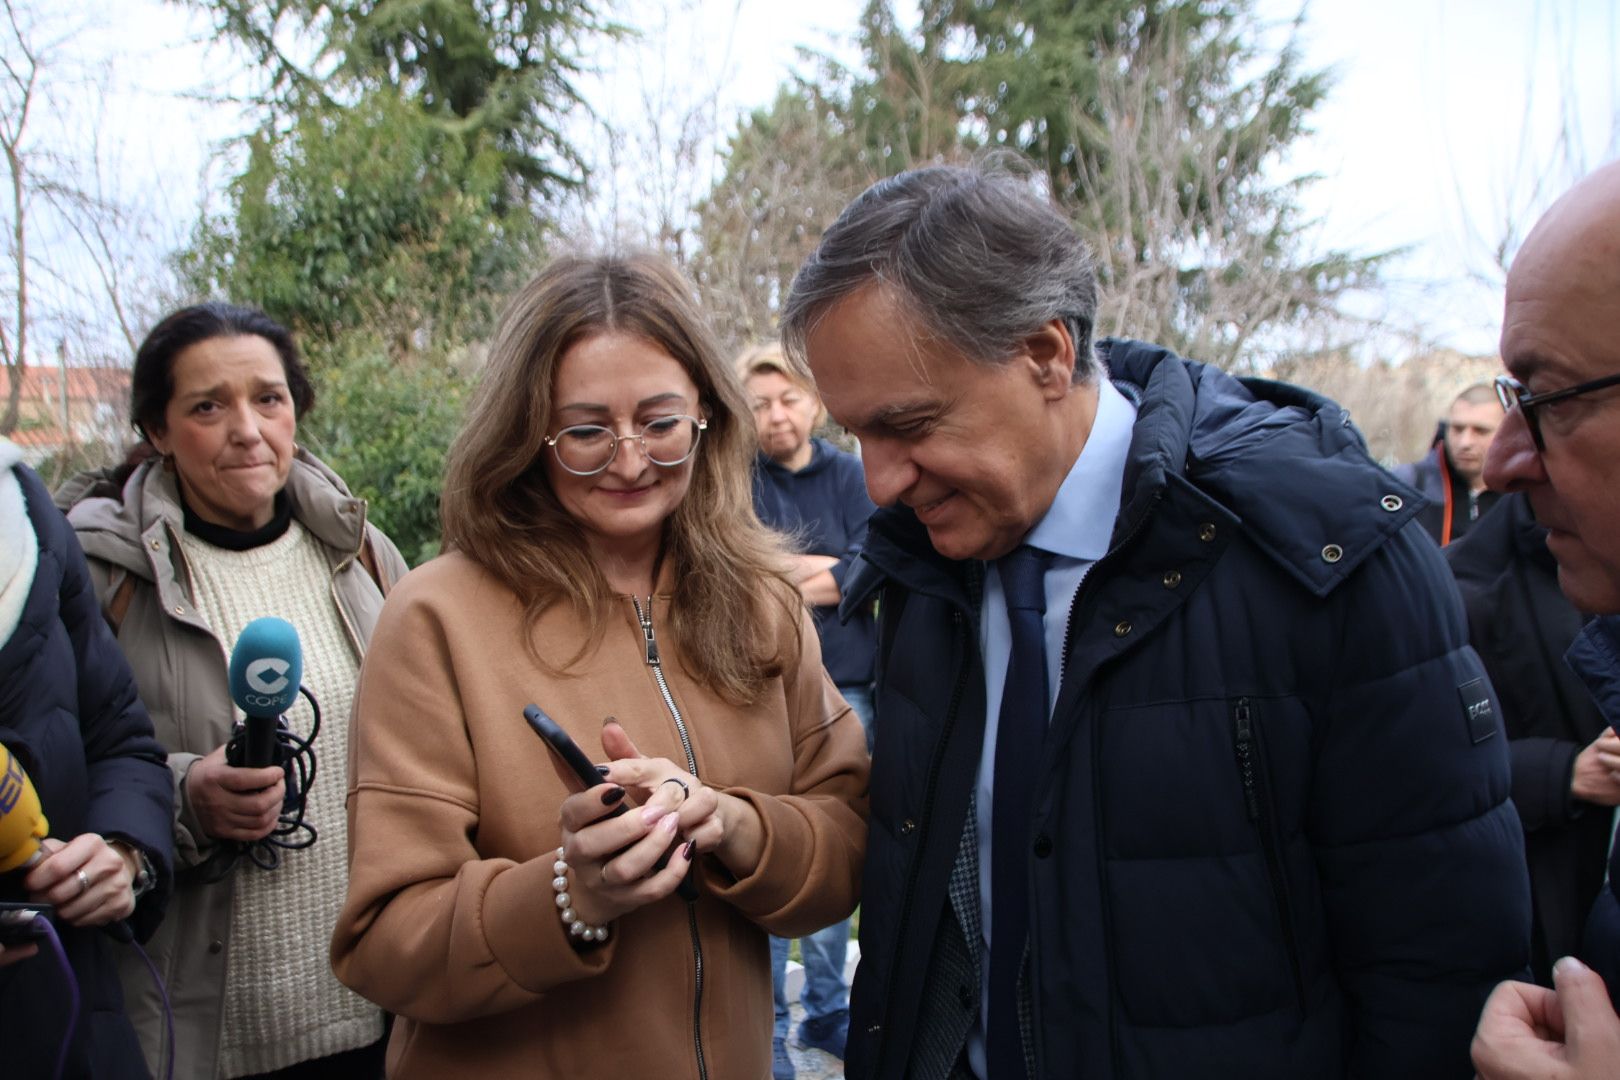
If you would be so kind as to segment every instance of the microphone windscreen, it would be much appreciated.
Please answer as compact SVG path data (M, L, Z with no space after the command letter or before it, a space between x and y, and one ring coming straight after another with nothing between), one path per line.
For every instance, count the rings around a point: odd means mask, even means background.
M240 635L232 652L229 667L230 692L233 700L248 716L275 717L287 712L296 698L302 675L302 653L297 630L289 623L276 617L264 617L249 622Z
M0 872L11 871L28 863L40 850L40 840L47 836L49 827L34 786L18 760L4 745L0 743Z

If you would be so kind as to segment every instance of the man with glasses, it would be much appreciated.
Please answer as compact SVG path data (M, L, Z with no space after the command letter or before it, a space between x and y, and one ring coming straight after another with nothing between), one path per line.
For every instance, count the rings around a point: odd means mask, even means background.
M923 168L879 182L845 209L795 278L781 321L788 350L807 357L829 412L861 441L868 491L879 508L841 602L852 611L878 597L877 715L861 934L845 1069L851 1080L1455 1077L1466 1075L1468 1038L1490 987L1527 961L1529 908L1519 824L1510 801L1506 740L1440 553L1416 523L1414 499L1371 460L1343 408L1299 388L1234 377L1142 342L1092 339L1098 296L1089 253L1068 221L1015 169L997 166Z
M1561 198L1536 225L1515 258L1508 279L1501 350L1507 373L1495 381L1507 413L1485 463L1487 482L1496 490L1524 493L1548 533L1546 545L1558 563L1559 586L1578 609L1595 615L1567 654L1568 663L1585 682L1610 728L1620 720L1620 162L1593 173ZM1592 909L1579 961L1567 957L1554 966L1555 991L1520 983L1499 986L1482 1016L1474 1048L1474 1061L1483 1080L1584 1080L1620 1076L1620 1022L1612 1007L1620 995L1620 848L1611 852L1609 878ZM1603 764L1620 773L1620 755L1608 754Z

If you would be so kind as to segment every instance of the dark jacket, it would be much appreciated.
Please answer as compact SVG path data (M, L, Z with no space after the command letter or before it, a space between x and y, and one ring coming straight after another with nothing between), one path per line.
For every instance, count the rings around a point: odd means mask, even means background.
M1592 619L1569 650L1568 663L1582 679L1609 727L1620 727L1620 615L1607 615ZM1611 849L1608 866L1609 880L1600 888L1587 924L1580 957L1604 978L1615 1008L1620 1011L1620 891L1620 844Z
M171 883L171 787L164 756L130 672L100 612L80 545L36 475L17 467L28 515L38 539L38 564L20 622L0 648L0 738L28 773L39 795L53 836L66 841L87 831L127 841L145 851L156 870L157 887L142 897L127 924L104 929L77 929L58 923L59 933L78 985L81 1006L65 1076L107 1078L148 1076L136 1034L126 1015L112 951L129 948L128 934L145 941L162 917ZM50 951L43 944L37 957L0 969L0 1053L7 1076L51 1076L65 1028L69 990ZM2 899L24 900L20 871L0 877Z
M1546 530L1536 522L1524 494L1506 495L1465 538L1445 549L1467 611L1471 643L1480 654L1500 699L1511 754L1513 799L1524 828L1534 912L1531 963L1536 980L1551 986L1551 963L1575 952L1604 873L1614 811L1572 799L1570 785L1575 757L1606 727L1602 716L1562 657L1586 622L1558 588L1556 563L1545 544Z
M1397 465L1392 471L1399 479L1417 489L1428 502L1419 509L1417 517L1420 524L1443 548L1461 538L1493 507L1500 495L1488 490L1473 492L1452 466L1445 445L1446 421L1441 421L1428 454L1418 461Z
M829 569L841 592L864 542L869 520L875 509L867 494L860 459L819 438L812 440L812 460L797 473L760 454L756 459L753 490L756 512L767 525L788 534L794 550L807 554L835 556L840 560ZM872 683L876 628L869 604L852 613L847 622L840 622L836 606L815 607L816 627L821 640L824 666L837 685L863 687Z
M1507 744L1448 569L1413 520L1415 494L1371 462L1344 409L1300 388L1234 377L1138 342L1100 344L1120 390L1140 402L1110 552L1091 569L1072 607L1059 694L1046 741L1028 752L1034 808L1029 923L1036 1077L1430 1078L1470 1076L1469 1043L1485 995L1527 963L1529 907L1520 828L1510 800ZM851 1080L906 1077L949 1010L977 1011L977 985L939 986L935 958L958 901L947 897L982 746L985 697L976 623L982 564L942 559L909 511L879 510L845 602L856 605L883 589L870 831L847 1065Z

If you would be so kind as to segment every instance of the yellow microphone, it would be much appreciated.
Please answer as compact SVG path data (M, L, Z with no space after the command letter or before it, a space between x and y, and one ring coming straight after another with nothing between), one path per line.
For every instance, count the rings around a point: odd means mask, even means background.
M27 865L37 859L41 851L40 841L48 835L49 826L34 786L19 762L4 745L0 743L0 874Z

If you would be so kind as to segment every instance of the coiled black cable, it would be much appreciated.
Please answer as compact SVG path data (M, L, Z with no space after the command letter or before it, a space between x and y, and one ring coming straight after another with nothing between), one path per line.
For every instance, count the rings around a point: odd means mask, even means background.
M313 718L309 736L301 736L287 727L283 717L276 730L276 757L284 772L286 791L277 823L270 833L256 841L223 843L205 860L186 875L210 884L223 880L233 871L239 859L245 855L260 869L273 870L280 866L282 851L303 850L313 845L318 837L315 827L305 819L308 795L317 775L317 760L313 747L321 726L321 711L316 699L307 687L299 686L299 692L309 703ZM244 749L245 725L238 723L226 748L226 761L234 765L241 762Z

